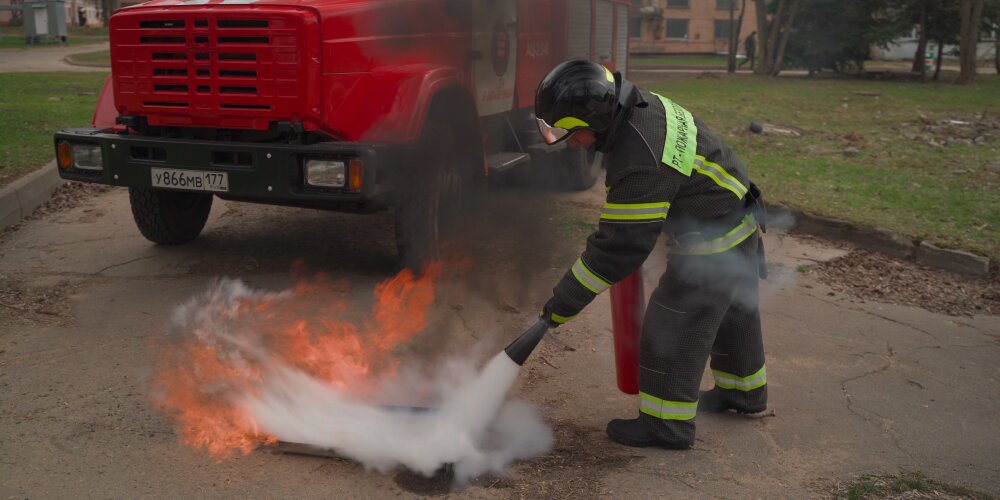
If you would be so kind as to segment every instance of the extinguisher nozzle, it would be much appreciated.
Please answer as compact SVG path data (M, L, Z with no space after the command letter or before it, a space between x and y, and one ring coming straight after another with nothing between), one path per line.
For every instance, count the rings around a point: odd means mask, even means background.
M541 319L525 331L516 339L504 349L505 353L518 365L523 365L526 360L549 329L548 321Z

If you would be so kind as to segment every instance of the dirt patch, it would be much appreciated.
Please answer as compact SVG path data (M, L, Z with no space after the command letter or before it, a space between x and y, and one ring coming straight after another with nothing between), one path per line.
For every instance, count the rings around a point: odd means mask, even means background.
M602 478L621 470L642 457L629 453L626 447L613 446L602 431L578 426L568 421L554 421L555 447L550 453L538 459L516 465L513 471L514 477L504 477L486 476L475 481L477 485L490 489L504 489L514 498L570 498L574 499L599 498Z
M63 325L68 324L72 317L70 311L69 302L65 298L76 291L76 287L69 281L63 281L51 286L30 286L20 277L0 274L0 325L8 325L20 323L38 323Z
M917 121L904 124L901 131L904 136L914 141L937 147L945 147L957 145L976 146L990 146L994 139L1000 138L1000 115L993 116L984 111L983 113L964 116L949 117L944 119L933 120L921 114Z
M992 495L961 486L944 483L930 479L919 473L905 473L898 475L864 475L855 480L837 484L832 493L834 498L855 499L928 499L947 500L970 499L978 500L983 499L994 499Z
M975 279L920 266L908 261L893 258L877 253L854 248L848 255L818 265L799 269L800 271L815 274L819 280L835 290L860 298L874 301L916 306L930 311L954 315L1000 315L1000 278L993 276Z

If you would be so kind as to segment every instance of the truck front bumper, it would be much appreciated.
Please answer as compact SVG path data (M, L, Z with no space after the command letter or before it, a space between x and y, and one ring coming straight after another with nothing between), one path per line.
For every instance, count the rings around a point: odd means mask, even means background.
M57 161L60 176L64 179L118 186L145 188L162 188L153 184L153 170L167 169L197 172L225 173L228 179L225 191L209 191L180 187L163 188L197 192L212 192L221 198L270 204L355 212L370 212L385 208L392 201L384 182L389 177L386 165L391 157L403 158L402 147L363 143L329 142L310 145L211 141L122 135L99 129L67 129L54 134L57 159L61 142L71 145L87 145L100 150L99 169L93 160L86 168L77 168L77 162L71 158L68 165L64 158ZM319 187L306 184L303 166L307 159L343 161L352 172L345 172L347 177L354 175L353 186L335 187Z

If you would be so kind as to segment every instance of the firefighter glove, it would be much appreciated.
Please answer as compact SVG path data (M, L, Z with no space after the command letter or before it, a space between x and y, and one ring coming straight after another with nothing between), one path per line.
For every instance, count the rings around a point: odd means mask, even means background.
M575 314L569 311L571 309L562 304L555 296L547 301L540 314L541 318L547 321L551 329L555 328L567 322L573 318Z

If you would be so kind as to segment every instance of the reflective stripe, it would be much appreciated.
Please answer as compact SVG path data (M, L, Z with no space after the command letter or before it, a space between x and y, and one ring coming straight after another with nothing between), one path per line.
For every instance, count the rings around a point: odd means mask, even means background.
M667 123L666 128L666 137L661 161L686 176L690 176L693 167L697 146L697 127L690 112L666 98L654 93L660 100L664 106Z
M554 123L552 127L567 129L565 130L570 130L577 127L586 127L590 125L583 120L570 116L566 117L562 118Z
M696 171L709 177L718 185L733 192L739 199L743 199L748 190L741 182L727 172L719 165L709 161L702 156L698 155L694 158L693 167Z
M660 221L666 218L670 204L667 202L658 202L656 203L622 204L610 203L605 203L601 216L601 220L610 221L645 222L651 222Z
M760 370L753 374L745 377L741 377L718 370L712 370L714 375L716 386L725 389L734 389L742 391L750 391L766 385L766 367L762 366Z
M722 237L707 241L685 246L679 246L670 250L671 253L682 255L707 255L719 253L726 251L738 245L755 233L758 227L755 219L752 214L746 216L738 226Z
M558 315L552 312L551 316L551 320L558 324L564 324L575 317L576 316L569 316L567 317Z
M640 391L640 412L662 419L669 420L689 420L694 418L697 410L697 402L683 402L664 400Z
M585 287L596 294L600 294L612 285L588 269L581 257L576 261L571 270L575 278Z

